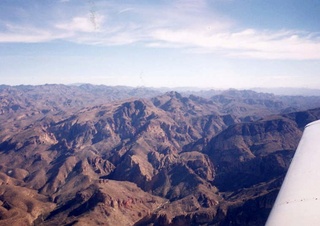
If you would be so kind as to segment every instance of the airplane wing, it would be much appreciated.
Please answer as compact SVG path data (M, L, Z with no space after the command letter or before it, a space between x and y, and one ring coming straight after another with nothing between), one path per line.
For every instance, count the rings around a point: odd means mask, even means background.
M284 226L282 225L294 226L309 225L307 226L320 225L320 119L307 125L304 131L295 154L289 168L274 205L267 221L266 226Z

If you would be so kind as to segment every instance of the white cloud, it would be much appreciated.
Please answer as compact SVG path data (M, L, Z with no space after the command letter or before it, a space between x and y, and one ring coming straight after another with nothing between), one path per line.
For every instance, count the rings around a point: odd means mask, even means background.
M133 10L135 9L133 8L123 8L125 9L121 9L118 13L120 14L132 11Z
M205 0L189 0L185 1L174 1L171 5L167 5L156 9L149 6L139 7L134 8L129 5L122 5L118 4L109 6L109 11L103 12L112 18L106 22L101 15L98 20L100 34L95 36L79 35L74 38L77 42L85 42L93 44L112 45L126 45L139 42L144 43L147 47L158 48L183 48L189 51L193 49L198 52L221 54L225 57L240 58L277 59L290 59L297 60L320 59L320 40L316 34L291 30L258 30L250 28L244 29L236 29L237 24L230 20L226 19L221 19L220 15L207 11ZM66 29L68 28L74 31L87 32L93 32L94 30L92 25L87 17L76 17L70 22L58 27ZM120 16L115 20L115 14Z
M205 52L219 53L223 52L225 56L247 58L274 59L290 59L297 60L320 59L320 39L310 39L308 35L294 31L260 31L252 29L247 29L236 32L227 31L209 32L201 30L191 29L176 30L164 29L161 29L153 31L152 36L153 39L158 41L158 45L172 45L176 45L177 47L201 49Z
M56 27L57 28L69 31L80 32L98 32L104 20L104 17L101 15L93 12L83 17L74 17L70 22L60 23L55 25Z
M1 32L0 33L0 43L32 43L43 42L47 42L58 39L65 39L71 36L69 35L71 34L63 33L59 33L55 32L45 29L37 28L30 26L23 26L8 24L7 22L6 26L6 30Z
M110 1L106 2L96 2L94 7L89 5L80 7L67 14L69 18L56 18L52 21L44 19L44 23L38 27L32 24L28 25L14 26L13 22L6 26L0 34L0 42L46 42L58 39L62 39L73 42L98 45L127 45L135 43L139 43L151 48L180 48L198 53L214 53L225 57L240 58L279 59L307 60L312 59L320 59L320 41L319 34L289 30L260 30L249 28L238 28L236 23L220 15L213 10L209 11L206 0L179 0L177 1L170 1L165 4L155 6L151 4L135 5Z

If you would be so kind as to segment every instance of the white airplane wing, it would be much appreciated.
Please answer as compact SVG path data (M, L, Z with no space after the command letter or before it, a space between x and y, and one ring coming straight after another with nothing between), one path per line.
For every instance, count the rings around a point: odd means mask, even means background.
M304 225L313 226L320 225L320 119L307 125L304 131L295 154L289 168L274 205L267 221L266 226L281 226L285 225L292 226L299 226Z

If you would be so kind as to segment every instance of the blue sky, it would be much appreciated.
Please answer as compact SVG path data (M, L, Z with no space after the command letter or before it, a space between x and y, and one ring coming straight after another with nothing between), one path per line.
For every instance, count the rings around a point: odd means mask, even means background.
M14 85L22 84L69 83L90 83L95 84L164 87L189 86L211 88L293 87L320 88L320 2L316 0L166 0L159 1L141 0L28 0L0 0L0 83Z

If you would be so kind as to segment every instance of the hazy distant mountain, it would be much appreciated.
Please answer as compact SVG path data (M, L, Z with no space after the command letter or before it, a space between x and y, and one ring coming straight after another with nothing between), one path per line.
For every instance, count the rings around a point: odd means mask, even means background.
M165 93L145 88L111 87L85 84L77 86L54 85L34 86L1 86L0 94L0 225L192 225L263 225L271 208L305 125L310 122L320 118L320 97L285 97L251 91L228 90L205 98L192 94L182 94L174 91Z
M253 88L254 91L259 92L272 93L276 95L281 95L296 96L300 95L301 96L320 96L320 89L299 88L294 88L281 87L277 88Z

